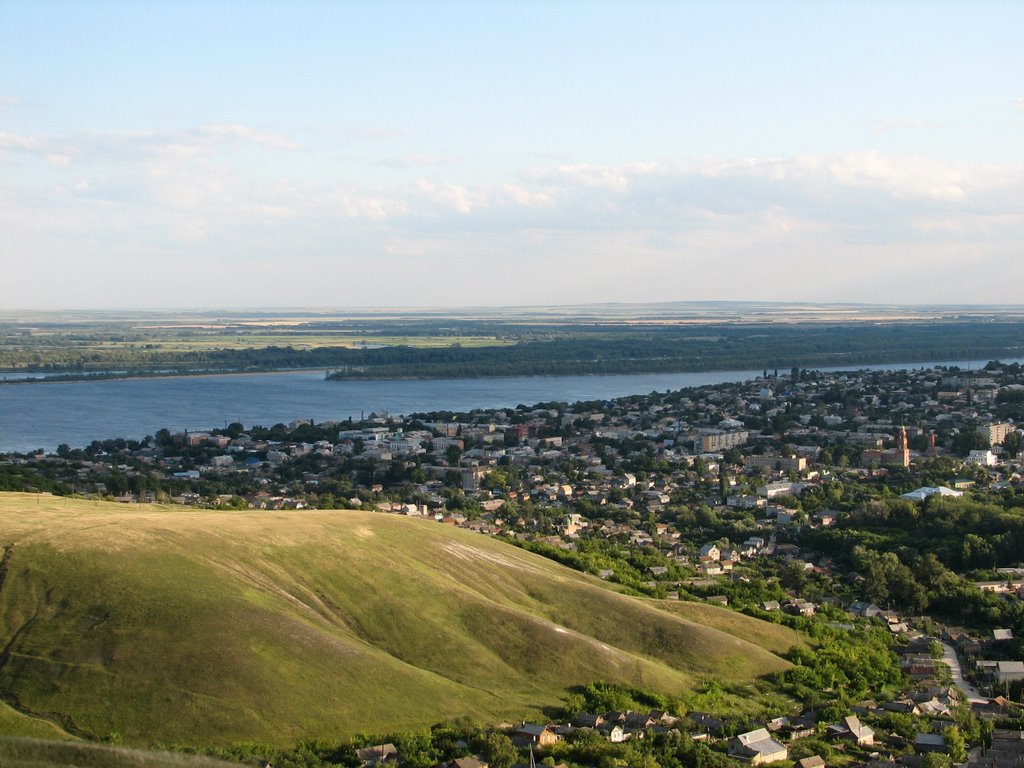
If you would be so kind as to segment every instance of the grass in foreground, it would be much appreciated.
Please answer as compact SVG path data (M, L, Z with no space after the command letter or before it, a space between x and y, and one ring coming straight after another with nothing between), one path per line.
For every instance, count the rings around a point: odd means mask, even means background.
M0 735L50 740L71 740L75 738L68 734L55 724L47 720L28 716L14 709L0 700ZM0 765L6 764L0 761Z
M11 549L0 601L0 693L25 712L61 721L71 733L98 739L117 733L130 743L224 744L247 739L280 744L311 737L342 739L361 731L384 732L463 717L482 722L538 716L543 708L558 705L572 686L602 679L682 696L708 677L739 683L789 666L775 653L800 641L795 632L716 608L685 619L651 601L618 594L597 580L495 540L433 523L362 511L220 512L177 507L133 506L4 493L0 497L0 544Z
M0 764L7 768L66 768L71 765L77 768L237 768L236 764L204 757L176 753L136 750L97 744L57 742L36 739L0 737Z

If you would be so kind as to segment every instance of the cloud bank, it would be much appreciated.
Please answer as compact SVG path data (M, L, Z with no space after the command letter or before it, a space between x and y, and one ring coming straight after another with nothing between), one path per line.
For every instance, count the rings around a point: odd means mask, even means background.
M922 157L872 152L782 157L692 158L684 162L550 165L466 183L462 158L424 153L361 158L337 166L317 161L325 151L276 133L238 124L211 123L183 131L30 135L0 134L0 266L7 277L0 286L0 302L11 308L151 306L504 304L719 299L939 302L1017 302L1024 271L1024 168L944 164ZM359 163L381 174L359 173Z

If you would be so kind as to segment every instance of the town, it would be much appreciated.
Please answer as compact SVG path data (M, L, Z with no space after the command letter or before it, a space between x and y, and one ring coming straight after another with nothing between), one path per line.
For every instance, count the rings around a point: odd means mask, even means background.
M359 421L278 424L268 428L230 424L221 429L94 442L87 447L0 457L0 488L82 497L243 509L358 509L421 518L498 537L654 600L707 602L796 628L819 640L817 651L794 652L794 667L760 692L785 703L761 706L758 717L729 704L730 695L708 680L702 693L675 707L640 692L595 687L571 694L560 720L508 726L477 744L468 736L430 754L457 768L509 768L529 756L548 763L577 762L594 744L629 745L666 765L666 750L693 755L692 765L795 761L802 768L830 765L985 766L1020 762L1024 753L1024 513L1023 483L1024 368L994 362L977 371L948 368L869 372L767 371L750 381L586 403L547 403L466 413L372 414ZM363 745L357 755L365 768L382 763L434 764L398 741Z

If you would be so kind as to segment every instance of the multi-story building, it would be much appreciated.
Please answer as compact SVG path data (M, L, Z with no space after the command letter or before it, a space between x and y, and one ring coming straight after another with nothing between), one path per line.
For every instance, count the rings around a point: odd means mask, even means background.
M778 470L786 472L801 472L805 470L807 465L806 458L801 456L795 457L788 457L765 455L751 455L744 458L744 463L747 468Z
M693 453L716 453L740 445L745 444L748 440L749 435L748 431L723 431L715 430L695 436L693 440Z
M1008 435L1016 429L1015 425L1008 423L987 423L979 426L978 431L982 436L986 438L991 446L1000 445Z

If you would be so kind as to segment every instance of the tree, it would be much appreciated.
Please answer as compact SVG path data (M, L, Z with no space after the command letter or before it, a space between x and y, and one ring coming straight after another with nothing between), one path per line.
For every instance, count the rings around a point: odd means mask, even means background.
M493 731L487 733L477 746L486 758L492 768L511 768L520 761L519 753L508 736L502 733Z
M990 448L990 444L986 436L974 429L968 427L957 434L953 439L952 448L953 452L964 457L972 450L984 450Z
M923 756L921 764L922 768L952 768L952 761L948 755L938 752L930 752Z
M957 726L951 726L944 729L943 733L946 743L947 754L954 763L961 763L967 760L967 752L965 739Z
M807 572L802 561L798 561L794 560L785 564L780 572L780 582L785 588L793 590L798 596L802 595L804 589L807 583Z

